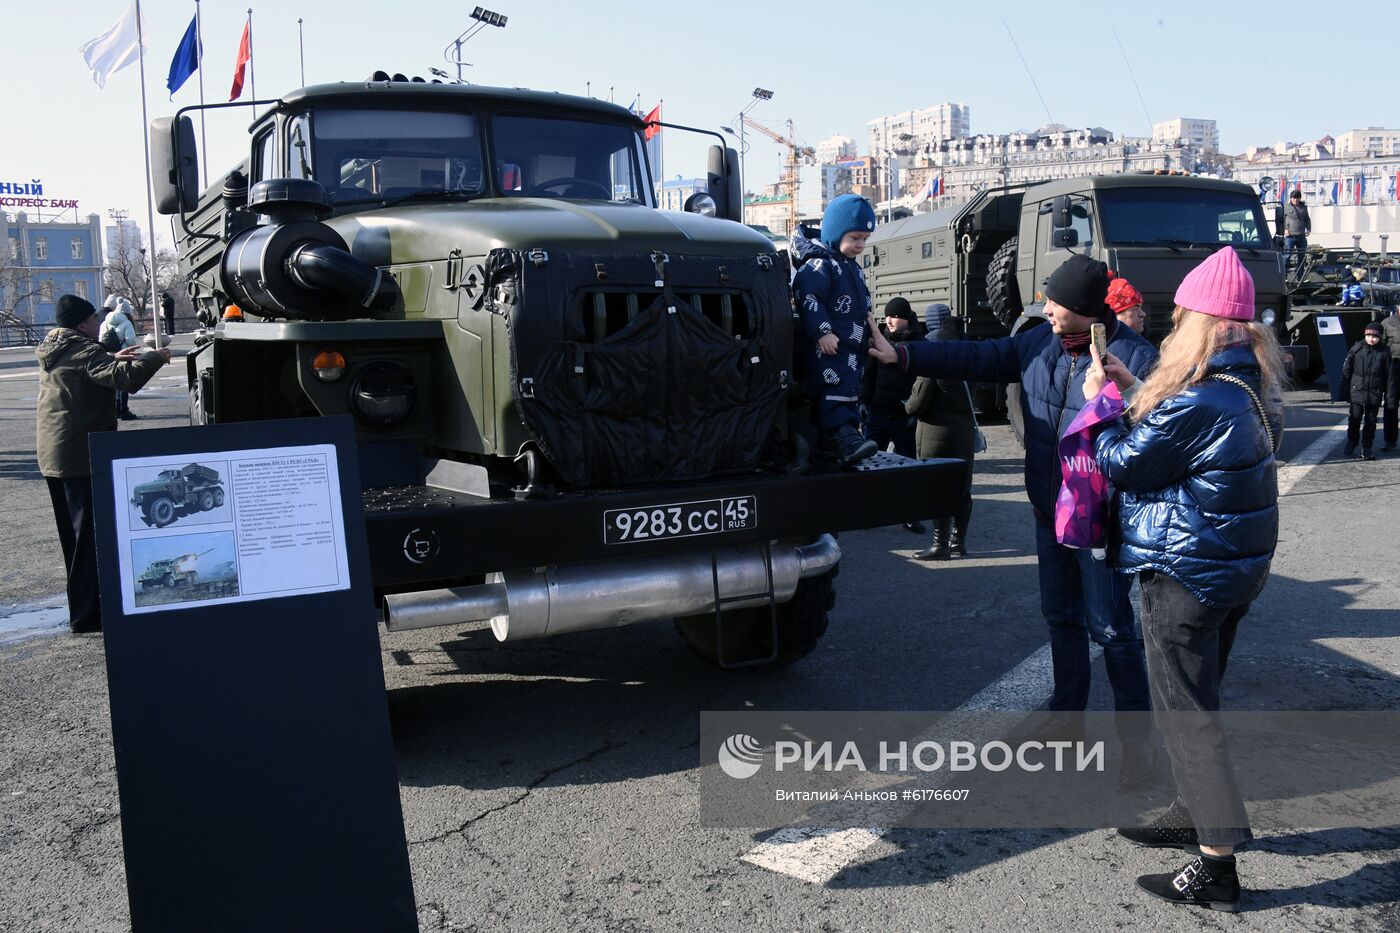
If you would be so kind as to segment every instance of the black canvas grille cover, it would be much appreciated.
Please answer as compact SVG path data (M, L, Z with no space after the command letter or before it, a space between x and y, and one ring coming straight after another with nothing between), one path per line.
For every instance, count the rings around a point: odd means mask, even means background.
M510 337L513 389L520 416L552 467L573 487L609 487L692 479L757 468L782 414L791 371L792 323L786 275L773 256L755 255L744 257L628 256L494 249L487 261L489 307L506 317Z

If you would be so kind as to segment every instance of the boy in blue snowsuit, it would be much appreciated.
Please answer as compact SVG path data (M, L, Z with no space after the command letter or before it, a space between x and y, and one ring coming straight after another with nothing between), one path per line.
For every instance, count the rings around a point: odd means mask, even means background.
M805 352L810 352L807 385L819 434L819 447L844 464L859 462L877 452L876 443L860 437L858 407L861 376L866 360L867 318L873 306L857 259L876 223L874 209L866 199L850 193L834 199L824 212L819 242L809 238L803 231L793 235L792 253L803 262L793 281L795 302L808 343Z

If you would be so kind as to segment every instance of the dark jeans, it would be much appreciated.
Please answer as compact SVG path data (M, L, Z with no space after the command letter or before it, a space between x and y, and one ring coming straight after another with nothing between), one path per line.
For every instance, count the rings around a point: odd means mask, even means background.
M867 439L875 442L881 451L886 450L889 444L893 441L895 453L910 458L915 458L915 420L909 416L893 418L870 411L866 430Z
M1215 714L1219 709L1220 686L1239 623L1249 609L1249 603L1224 610L1208 607L1168 574L1145 571L1139 575L1143 629L1156 726L1164 738L1179 794L1191 815L1202 844L1213 846L1238 845L1253 838L1235 777L1226 736Z
M46 477L53 507L67 574L67 593L71 627L76 630L97 628L101 624L91 481L89 477L69 478Z
M1057 542L1052 524L1036 519L1036 543L1042 612L1048 624L1055 686L1049 708L1053 711L1083 710L1087 707L1091 674L1089 639L1103 646L1105 664L1118 712L1149 711L1149 691L1142 644L1137 635L1129 594L1132 582L1128 576L1116 573L1103 558L1096 559L1092 550L1068 548ZM1128 717L1118 722L1121 738L1131 741L1146 738L1149 732L1147 717Z
M1347 434L1347 446L1351 449L1355 449L1359 438L1362 449L1371 450L1374 443L1379 406L1362 404L1353 402L1350 406Z
M1306 236L1285 236L1284 240L1285 262L1286 269L1292 265L1294 252L1297 252L1298 262L1301 263L1307 250L1307 241Z

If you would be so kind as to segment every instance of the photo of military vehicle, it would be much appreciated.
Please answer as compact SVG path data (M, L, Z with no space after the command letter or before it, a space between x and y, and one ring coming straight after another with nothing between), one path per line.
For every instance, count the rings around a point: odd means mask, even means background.
M948 303L968 340L1000 337L1045 324L1042 288L1051 273L1073 253L1089 254L1124 276L1144 295L1147 317L1146 336L1157 343L1171 330L1174 291L1188 271L1220 246L1233 246L1256 282L1256 319L1274 328L1297 370L1303 370L1317 353L1316 347L1291 341L1282 266L1256 192L1244 184L1177 173L1140 173L1082 177L981 191L963 206L912 216L877 228L869 241L867 274L876 308L900 294L918 309L931 302ZM982 410L1003 407L1001 387L983 387L978 400ZM1019 415L1018 405L1007 405L1014 425Z
M787 272L769 239L742 225L738 157L719 134L664 123L665 132L703 132L720 142L709 149L708 186L678 212L658 210L641 117L611 102L554 93L428 82L378 72L368 80L305 87L259 105L245 161L201 194L196 188L196 141L187 108L151 124L152 162L160 211L178 217L178 251L189 294L210 332L186 358L191 418L196 425L348 414L355 422L374 587L389 630L487 621L502 642L671 618L694 650L724 667L785 664L809 653L826 630L840 550L833 533L944 513L961 464L878 455L854 470L831 470L811 461Z
M196 463L191 463L181 468L162 470L155 479L138 485L132 490L131 503L140 510L140 515L147 526L163 528L182 516L196 512L207 512L224 505L225 495L218 470Z
M138 576L136 580L139 590L162 588L190 586L198 580L198 571L193 567L197 560L214 549L210 549L203 552L186 554L176 557L152 561Z

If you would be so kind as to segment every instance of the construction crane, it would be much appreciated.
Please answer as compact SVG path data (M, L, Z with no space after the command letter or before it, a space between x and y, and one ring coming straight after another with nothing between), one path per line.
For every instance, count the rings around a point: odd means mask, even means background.
M795 134L793 120L787 120L788 136L784 136L745 114L743 118L743 123L782 145L788 148L788 157L784 164L784 172L778 183L787 190L789 198L789 218L788 231L789 235L796 233L798 217L798 193L799 185L798 168L804 164L815 164L815 150L811 147L803 146L794 139Z

